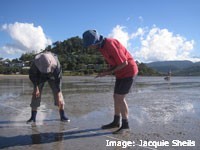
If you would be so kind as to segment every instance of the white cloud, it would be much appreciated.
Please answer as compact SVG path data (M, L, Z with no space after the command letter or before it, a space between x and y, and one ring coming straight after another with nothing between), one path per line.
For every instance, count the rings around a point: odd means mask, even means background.
M179 35L175 35L171 32L166 29L160 29L156 27L153 27L149 32L146 37L145 39L141 40L141 46L139 50L135 52L135 56L146 62L151 61L173 60L186 60L191 59L190 57L190 53L193 48L194 44L194 40L188 41L183 37Z
M13 55L17 53L23 53L24 51L19 48L17 47L19 46L14 45L10 45L6 44L8 45L3 46L1 49L6 53L10 55Z
M137 37L141 37L142 40L144 33L145 35L145 30L142 28L138 28L136 32L131 34L130 39L137 38Z
M52 41L48 38L46 36L43 31L42 27L40 26L35 27L34 24L24 23L15 22L14 24L5 24L2 26L2 30L7 32L12 39L14 43L8 44L0 48L1 52L2 50L4 54L14 55L13 56L18 54L18 55L23 53L35 51L35 52L39 52L47 46L52 44Z
M155 26L154 25L151 29L145 28L139 28L135 31L137 32L129 33L126 31L126 27L118 25L117 26L113 28L112 32L108 36L111 37L118 39L134 56L137 60L144 62L158 61L171 60L183 60L200 61L200 59L194 58L193 59L190 55L192 50L193 50L195 42L194 40L188 40L184 37L180 35L175 35L167 29L161 29ZM138 44L137 48L131 48L131 45L136 45Z
M118 39L125 47L128 47L129 43L128 43L130 39L128 34L129 33L125 31L125 29L126 27L118 25L114 28L113 28L112 32L107 36L110 37Z

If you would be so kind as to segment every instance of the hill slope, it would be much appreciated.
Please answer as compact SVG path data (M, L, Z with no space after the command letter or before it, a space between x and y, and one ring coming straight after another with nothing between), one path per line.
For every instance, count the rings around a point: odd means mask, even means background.
M161 73L167 74L170 70L171 71L173 75L200 75L200 62L194 63L190 61L159 61L157 62L147 63L146 65L151 68Z

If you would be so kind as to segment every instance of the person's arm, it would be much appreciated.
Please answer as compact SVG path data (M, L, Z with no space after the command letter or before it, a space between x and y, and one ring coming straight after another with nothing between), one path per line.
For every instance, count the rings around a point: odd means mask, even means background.
M109 70L104 72L99 73L96 77L97 78L98 77L102 77L108 75L110 75L116 72L117 71L121 70L122 69L126 66L128 65L128 61L126 61L121 64L117 66L113 67Z

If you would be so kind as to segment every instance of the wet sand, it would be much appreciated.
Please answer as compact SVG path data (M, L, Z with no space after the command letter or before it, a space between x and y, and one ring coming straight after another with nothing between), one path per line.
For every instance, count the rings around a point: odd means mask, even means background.
M33 126L26 124L26 120L30 118L30 102L32 90L32 85L27 76L0 76L0 149L9 149L13 150L20 149L54 149L58 150L67 149L79 150L80 149L89 150L93 149L97 150L108 149L123 149L122 146L106 146L108 141L113 141L117 142L122 141L126 142L131 141L135 143L125 149L144 150L153 150L157 149L162 150L200 150L200 103L199 99L200 95L200 77L173 77L170 82L164 81L163 77L138 77L136 81L136 85L127 97L127 101L129 105L129 117L131 133L124 135L113 135L112 132L117 129L107 130L101 130L100 126L111 121L113 117L113 104L112 95L115 77L109 77L94 79L94 77L63 77L63 93L66 104L65 110L71 121L70 123L63 123L59 121L59 114L56 106L53 105L53 97L47 84L45 85L42 97L42 102L37 115L37 125ZM161 146L157 148L154 146L139 146L144 141L164 142L169 142L169 146ZM178 139L183 146L172 146ZM195 146L191 146L193 141L195 141Z

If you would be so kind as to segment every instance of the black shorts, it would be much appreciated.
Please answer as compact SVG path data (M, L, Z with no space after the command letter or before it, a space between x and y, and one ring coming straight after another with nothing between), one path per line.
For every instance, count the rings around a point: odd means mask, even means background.
M114 93L116 94L125 95L123 94L128 94L132 86L134 79L134 77L127 77L129 78L116 79L114 90Z

